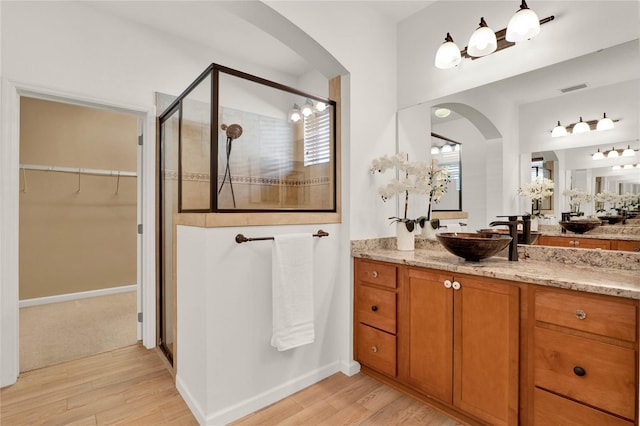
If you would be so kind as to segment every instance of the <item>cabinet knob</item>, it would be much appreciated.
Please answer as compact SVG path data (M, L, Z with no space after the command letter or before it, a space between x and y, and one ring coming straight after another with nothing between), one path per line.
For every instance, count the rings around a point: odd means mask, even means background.
M378 276L378 272L374 270L371 274L373 278L377 278Z
M580 241L576 241L574 242L575 246L579 246L580 245Z
M379 350L378 349L376 346L372 346L371 349L372 352L375 353Z
M640 247L634 247L633 250L635 252L640 252Z
M452 282L449 280L445 280L444 283L444 287L448 289L452 287Z
M372 311L375 312L379 309L378 308L377 305L372 305L371 308Z
M459 290L461 288L461 284L459 282L455 281L452 284L452 288L455 290Z
M573 368L573 370L574 374L580 377L585 376L586 374L586 372L582 367L578 366L577 366Z
M586 319L587 315L586 312L580 309L578 309L577 311L576 309L575 315L577 319L582 320Z

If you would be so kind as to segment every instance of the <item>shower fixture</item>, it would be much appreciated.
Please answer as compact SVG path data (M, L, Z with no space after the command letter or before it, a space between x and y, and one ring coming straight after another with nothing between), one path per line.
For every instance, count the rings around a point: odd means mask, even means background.
M227 139L226 140L226 165L224 177L217 194L220 194L228 175L228 181L231 191L233 203L234 209L236 206L235 196L232 182L232 178L230 168L230 157L232 146L232 141L239 138L243 132L243 128L238 124L232 124L228 126L225 124L221 124L221 129L226 132Z

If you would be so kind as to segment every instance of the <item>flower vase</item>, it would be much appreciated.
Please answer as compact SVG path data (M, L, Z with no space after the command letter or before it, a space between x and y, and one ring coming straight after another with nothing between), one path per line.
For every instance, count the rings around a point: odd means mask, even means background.
M397 250L404 251L413 251L415 248L415 234L407 229L406 223L402 222L396 222Z
M436 229L434 229L430 221L425 221L424 225L421 229L421 236L426 239L432 240L436 240Z

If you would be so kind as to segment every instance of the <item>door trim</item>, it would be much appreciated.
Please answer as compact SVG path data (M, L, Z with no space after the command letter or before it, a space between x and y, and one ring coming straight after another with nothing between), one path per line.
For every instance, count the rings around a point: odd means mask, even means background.
M4 313L0 317L0 387L8 386L16 382L19 374L19 304L18 249L19 245L18 232L19 214L18 210L19 198L19 147L20 97L24 96L127 113L138 116L142 123L143 137L142 154L139 165L138 175L142 181L138 200L141 210L141 222L147 231L143 233L139 243L141 247L138 269L141 298L142 311L146 319L142 324L142 342L147 349L156 347L155 264L155 170L156 166L155 161L155 106L132 105L116 101L97 98L86 95L73 94L14 81L3 78L1 84L1 103L0 116L3 122L0 147L0 310Z

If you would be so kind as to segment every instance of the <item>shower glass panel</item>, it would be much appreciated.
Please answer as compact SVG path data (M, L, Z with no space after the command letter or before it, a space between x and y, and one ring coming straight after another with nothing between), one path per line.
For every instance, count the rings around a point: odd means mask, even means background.
M177 106L166 120L162 122L160 158L160 193L161 207L159 212L161 228L160 236L161 240L160 249L161 264L160 275L159 304L159 344L169 360L173 361L175 327L174 318L175 284L175 266L173 262L173 252L175 245L175 240L173 218L178 211L178 152L180 132L180 110Z
M202 211L210 211L210 190L211 154L211 77L210 75L196 85L182 101L181 139L180 144L181 205L179 210Z

